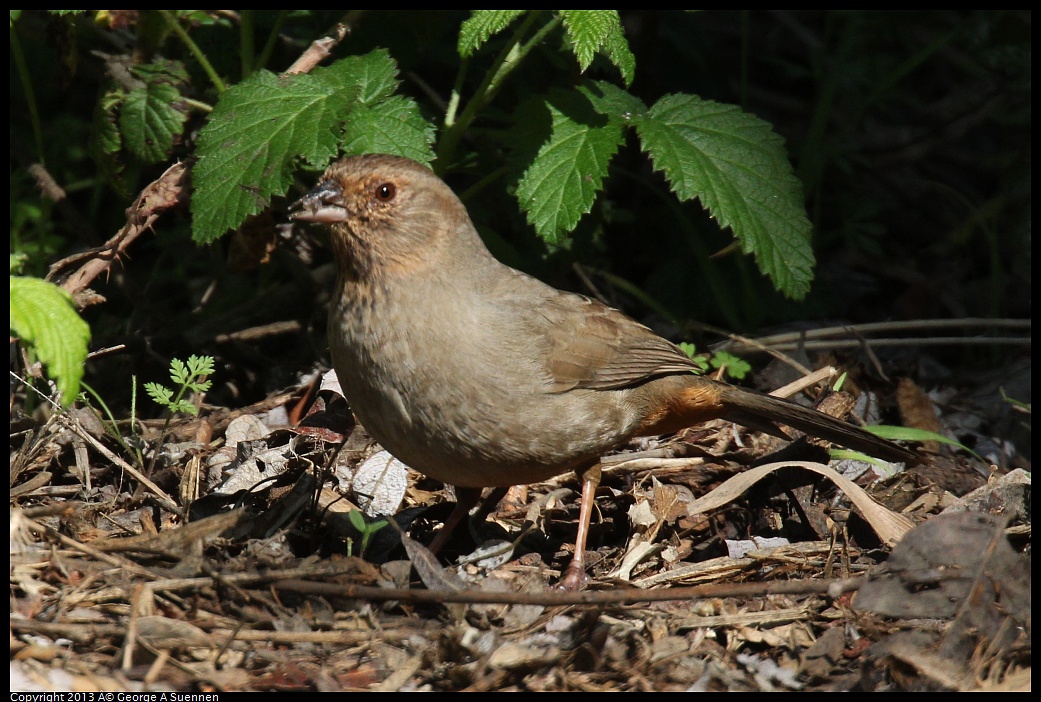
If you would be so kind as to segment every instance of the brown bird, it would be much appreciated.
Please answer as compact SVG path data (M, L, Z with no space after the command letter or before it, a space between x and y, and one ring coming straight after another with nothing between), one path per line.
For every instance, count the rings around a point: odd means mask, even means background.
M583 485L575 554L561 581L571 590L584 583L584 553L602 455L635 437L670 433L718 417L785 436L776 423L896 462L913 460L913 453L842 421L790 402L692 374L694 364L678 347L618 311L581 295L560 291L497 261L483 244L462 202L429 168L406 158L374 154L344 158L328 168L317 188L294 204L293 220L328 224L339 275L330 310L328 337L334 366L345 396L361 423L381 445L413 469L457 487L457 506L430 548L436 551L479 499L482 490L536 482L574 470Z

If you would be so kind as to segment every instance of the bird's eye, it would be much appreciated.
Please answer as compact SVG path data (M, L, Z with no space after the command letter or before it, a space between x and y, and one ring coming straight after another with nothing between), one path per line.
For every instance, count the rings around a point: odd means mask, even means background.
M392 201L396 195L396 187L393 183L387 182L376 186L374 193L376 200L386 203Z

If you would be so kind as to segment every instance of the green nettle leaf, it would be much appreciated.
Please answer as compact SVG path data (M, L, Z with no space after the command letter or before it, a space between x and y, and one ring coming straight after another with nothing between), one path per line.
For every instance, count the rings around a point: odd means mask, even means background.
M126 182L123 176L125 165L120 157L122 146L122 138L117 124L119 108L125 97L125 93L119 89L113 89L101 96L94 110L91 139L89 147L90 154L99 167L107 182L126 198L132 196L127 190Z
M502 31L518 17L527 11L521 10L474 10L470 19L463 22L460 28L458 43L458 53L463 58L468 58L492 36Z
M516 194L519 204L540 236L552 243L559 243L563 234L572 230L583 214L589 212L606 176L609 162L622 142L624 121L621 111L601 112L602 98L587 86L577 91L553 90L544 104L550 123L548 139L543 143L519 181Z
M167 158L173 146L175 136L180 134L187 116L185 112L174 108L173 104L182 98L180 92L173 84L160 82L133 89L127 96L120 112L119 122L126 146L131 153L145 163L155 163Z
M132 66L131 70L134 75L146 82L165 82L175 84L185 84L189 82L190 78L187 70L182 62L162 59L157 59L150 63Z
M539 107L542 112L521 120L525 133L517 139L518 160L530 164L520 178L516 194L519 204L540 236L550 243L559 243L563 234L572 230L583 214L589 212L606 176L609 162L624 139L624 127L635 113L643 113L646 109L641 101L610 83L588 82L575 91L554 90ZM525 137L543 139L539 144L527 144Z
M386 50L377 50L365 55L346 57L327 67L315 69L310 75L333 91L351 90L359 103L368 105L392 95L398 86L396 63Z
M814 257L810 244L810 224L806 216L800 184L791 168L781 137L772 131L769 124L735 106L720 104L691 95L671 95L663 98L644 114L634 115L634 122L644 148L651 156L656 168L664 172L674 192L682 199L698 198L722 227L730 227L745 253L754 252L757 264L784 294L799 300L807 294L813 273Z
M369 143L358 142L358 148L408 155L429 162L434 158L430 146L433 132L419 124L419 111L410 100L391 96L397 86L396 65L385 49L362 56L350 57L308 74L277 76L264 70L224 92L199 137L199 160L193 170L194 193L192 199L194 240L209 243L268 205L271 196L288 191L297 155L316 168L323 168L337 153L341 130L346 130L349 142L359 140L353 121L374 132Z
M177 137L181 136L187 117L186 110L179 106L182 98L179 86L190 81L187 71L181 62L158 60L151 63L132 67L131 73L142 82L125 95L119 94L123 101L113 103L110 99L108 109L118 113L119 132L126 147L134 156L144 163L155 163L167 158ZM98 144L103 154L113 146L109 144Z
M346 122L343 137L343 152L350 154L373 153L391 153L407 157L425 163L430 163L434 156L431 146L435 136L434 126L423 117L417 105L412 99L401 96L394 96L371 106L360 106L352 110L350 119Z
M561 17L574 53L579 62L582 71L586 70L602 47L613 26L620 26L620 20L617 11L609 10L559 10Z
M96 145L99 151L104 154L111 154L120 150L122 142L119 131L117 127L118 109L125 98L125 93L121 90L115 89L107 92L101 97L95 110L94 121L94 136L96 140Z
M626 125L630 124L635 116L645 114L647 110L646 105L637 97L611 83L602 81L592 81L581 87L582 92L587 95L599 113L609 116L613 119L621 119Z
M199 136L198 146L199 160L193 169L194 190L192 204L194 239L207 244L242 223L246 216L260 212L267 204L272 194L286 192L291 182L292 158L299 154L316 166L330 160L336 152L337 138L335 129L355 91L331 89L312 75L278 76L266 71L260 71L224 92Z
M630 49L620 23L613 25L604 42L604 48L610 61L619 69L627 87L632 83L635 72L635 58Z
M635 69L635 59L629 48L625 38L618 12L614 10L561 10L560 14L574 53L582 71L588 69L597 54L603 51L619 69L627 86L631 83Z
M78 395L86 358L90 332L89 327L77 313L68 294L57 286L42 279L12 276L10 285L11 305L11 330L22 339L33 346L37 356L55 379L63 406L69 405Z

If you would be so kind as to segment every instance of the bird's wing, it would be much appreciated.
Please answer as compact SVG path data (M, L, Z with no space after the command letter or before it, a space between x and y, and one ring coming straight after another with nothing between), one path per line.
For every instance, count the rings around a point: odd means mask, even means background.
M542 318L529 326L540 338L546 370L551 379L550 392L562 392L576 388L613 389L633 386L663 375L689 372L697 366L678 347L615 309L580 295L552 290L528 314Z

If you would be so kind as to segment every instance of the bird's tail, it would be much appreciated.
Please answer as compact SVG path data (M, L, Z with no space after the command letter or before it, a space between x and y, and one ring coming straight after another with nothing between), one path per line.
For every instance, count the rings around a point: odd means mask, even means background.
M914 452L853 425L818 411L804 407L791 401L724 384L719 384L725 419L769 433L787 438L777 425L786 425L805 433L857 451L890 461L914 463L919 459Z

